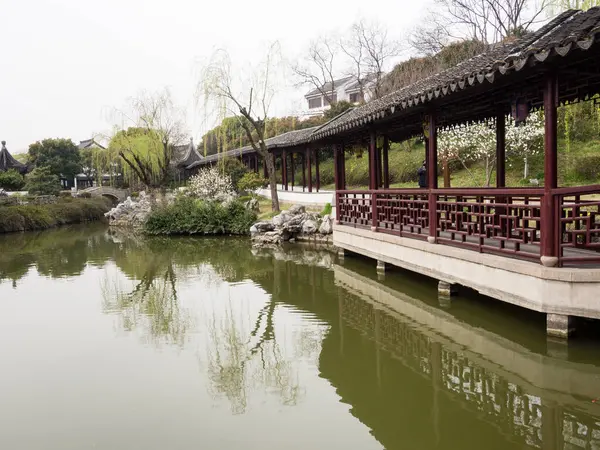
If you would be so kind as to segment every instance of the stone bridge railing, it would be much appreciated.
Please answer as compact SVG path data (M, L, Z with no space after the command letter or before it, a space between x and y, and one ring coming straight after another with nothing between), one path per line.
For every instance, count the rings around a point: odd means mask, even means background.
M107 197L111 197L121 202L125 201L130 194L129 190L123 189L119 189L107 186L95 186L81 191L81 192L90 194L95 197L103 196Z

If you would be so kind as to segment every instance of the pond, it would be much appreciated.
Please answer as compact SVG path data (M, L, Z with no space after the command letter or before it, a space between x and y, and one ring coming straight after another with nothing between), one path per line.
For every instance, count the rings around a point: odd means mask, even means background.
M597 340L580 339L566 344L545 339L543 317L468 293L448 301L439 301L434 282L399 270L378 281L373 261L350 258L341 261L331 252L298 246L275 250L254 250L246 239L148 238L111 232L99 224L0 237L0 448L36 450L131 449L473 449L583 449L600 448L600 354Z

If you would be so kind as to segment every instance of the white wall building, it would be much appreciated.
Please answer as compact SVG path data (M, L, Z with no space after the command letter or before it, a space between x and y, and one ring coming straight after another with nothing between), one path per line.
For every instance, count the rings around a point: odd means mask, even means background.
M342 101L346 101L355 104L357 104L363 101L368 102L372 96L371 88L373 84L374 77L367 77L363 82L364 100L361 96L360 82L353 75L347 77L338 79L327 83L320 88L311 89L305 96L306 102L306 108L303 112L303 117L310 117L322 115L331 107L328 100L329 97L333 102Z

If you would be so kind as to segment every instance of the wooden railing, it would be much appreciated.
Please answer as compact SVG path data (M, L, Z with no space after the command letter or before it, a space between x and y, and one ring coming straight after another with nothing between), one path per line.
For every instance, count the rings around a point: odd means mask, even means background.
M471 249L484 253L501 254L524 259L539 260L542 253L543 215L544 202L553 202L554 217L550 219L556 241L551 241L559 266L578 264L600 264L600 185L583 187L554 189L547 195L539 188L434 189L345 190L336 192L337 220L340 224L406 237L421 239L434 238L437 243ZM435 205L435 215L430 214L430 204ZM430 220L435 220L435 230L430 229Z
M558 240L557 244L559 265L585 264L600 264L600 253L594 253L600 251L600 185L581 187L556 189L553 193L556 209L559 215L557 234Z
M539 189L440 189L433 191L436 197L437 223L436 242L473 249L480 252L504 254L530 259L540 259L540 249L541 209L543 194L543 190Z

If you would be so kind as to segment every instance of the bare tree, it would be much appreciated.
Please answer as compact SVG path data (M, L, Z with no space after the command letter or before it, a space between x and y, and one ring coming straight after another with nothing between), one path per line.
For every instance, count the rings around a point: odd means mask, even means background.
M323 97L328 104L333 104L337 100L334 96L335 90L336 60L336 55L338 55L339 46L336 40L330 37L323 36L311 42L308 51L307 55L303 63L294 65L292 69L299 79L300 85L308 85L317 90Z
M116 152L135 176L147 187L157 187L162 186L168 181L173 151L173 147L185 141L187 135L184 131L183 111L175 107L169 90L165 89L154 93L143 92L130 100L128 108L117 112L121 125L115 127L109 146L109 150Z
M280 211L276 182L275 161L274 155L268 151L265 141L266 130L265 125L271 103L275 93L276 67L282 67L278 63L280 56L279 44L277 42L270 45L265 59L249 78L241 81L240 87L236 85L232 78L232 70L230 57L225 50L217 50L213 55L208 65L203 69L199 86L198 95L204 99L205 104L213 102L219 111L237 118L245 132L250 144L266 163L270 186L273 211Z
M341 41L340 47L352 63L350 73L356 80L359 86L361 99L365 99L365 90L368 85L372 85L372 98L379 98L381 94L381 89L386 63L393 57L399 55L400 47L398 42L389 38L387 28L376 22L368 22L363 19L351 25L350 31L346 38Z
M551 2L561 0L435 0L436 9L427 12L429 23L425 26L416 28L410 40L412 46L421 53L428 54L435 53L443 48L449 42L460 39L467 39L474 40L488 44L498 42L508 37L521 34L543 20L544 14L549 7Z

